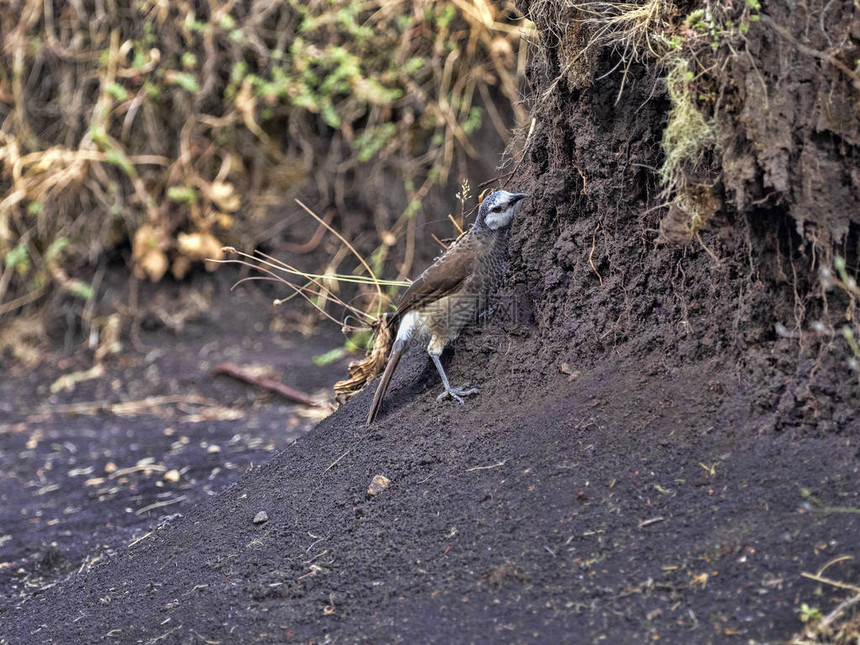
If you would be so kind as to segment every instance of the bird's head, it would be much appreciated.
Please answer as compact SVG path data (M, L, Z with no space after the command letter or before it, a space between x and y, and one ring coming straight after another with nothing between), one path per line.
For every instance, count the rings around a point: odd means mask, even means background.
M503 190L499 190L491 193L484 198L480 205L475 227L480 229L501 230L511 225L518 202L528 196L523 193L510 193Z

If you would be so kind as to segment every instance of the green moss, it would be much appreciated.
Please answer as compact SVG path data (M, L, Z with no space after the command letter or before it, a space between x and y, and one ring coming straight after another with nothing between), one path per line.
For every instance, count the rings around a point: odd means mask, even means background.
M172 71L165 75L165 79L168 84L177 85L189 92L193 94L199 92L200 88L199 82L193 74L183 72Z
M31 265L29 254L25 244L19 244L6 254L4 261L5 266L13 268L18 275L24 276L29 272Z
M693 99L695 76L689 68L689 61L678 56L668 74L666 80L671 106L666 127L663 134L662 145L665 158L659 174L664 193L670 200L687 218L684 227L689 236L704 228L718 207L709 185L696 182L690 182L688 178L700 167L707 152L719 145L717 125L713 119L707 119Z
M665 159L660 171L660 178L664 187L670 189L678 183L680 174L686 166L694 166L701 160L705 152L717 144L717 129L713 120L706 119L694 101L690 85L695 77L686 59L678 57L669 72L666 79L671 106L666 127L663 134L662 145Z
M363 131L356 139L355 144L358 150L358 160L364 163L373 158L397 133L397 125L394 123L385 123L377 127Z

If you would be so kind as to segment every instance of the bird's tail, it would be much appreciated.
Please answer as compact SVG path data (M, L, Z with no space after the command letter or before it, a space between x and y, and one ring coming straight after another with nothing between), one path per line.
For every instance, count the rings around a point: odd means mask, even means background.
M366 425L371 425L377 416L383 399L389 386L393 374L406 348L407 344L406 340L398 339L394 343L384 371L370 407L367 419Z

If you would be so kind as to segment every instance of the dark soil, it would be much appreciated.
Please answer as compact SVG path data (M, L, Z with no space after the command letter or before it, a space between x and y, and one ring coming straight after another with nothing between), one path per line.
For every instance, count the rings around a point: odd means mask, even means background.
M38 390L56 378L56 364L3 382L3 399L20 401L0 438L0 448L18 479L3 479L3 594L0 610L0 643L506 642L737 643L782 642L801 630L801 604L827 611L849 592L802 576L808 573L857 584L860 542L858 381L840 337L808 333L815 319L834 325L847 303L816 292L815 245L798 230L799 189L750 211L726 209L698 244L679 250L655 244L661 217L654 174L668 106L650 70L632 67L619 103L619 74L607 74L616 61L603 54L587 88L559 85L536 109L538 127L514 187L533 195L513 228L510 277L487 324L463 337L445 357L452 382L470 381L483 389L463 406L436 402L438 378L425 356L414 352L402 363L377 424L363 424L372 392L367 390L294 443L302 428L289 405L261 402L244 386L208 377L210 344L236 362L273 362L301 390L325 383L330 372L313 374L299 340L282 340L254 322L267 319L265 305L218 310L178 335L161 329L145 339L163 353L126 369L133 395L200 392L226 406L248 405L242 419L183 425L179 417L168 422L110 416L38 418L23 411L57 407ZM109 458L123 469L146 455L168 468L190 467L177 484L156 485L162 473L140 471L87 488L85 478L101 476ZM815 67L798 77L796 91L819 93L824 76L841 73L820 58L783 50L773 60ZM789 158L827 146L835 164L856 160L856 143L802 131ZM748 151L747 191L770 190L758 147L739 145L732 153ZM530 71L536 89L545 88L558 73L550 51ZM764 20L749 29L750 47L768 49L778 42ZM839 174L825 203L854 204L839 197L854 174ZM375 475L385 475L391 484L373 497L366 492ZM137 515L137 510L181 495L187 499ZM782 69L760 69L765 82L778 85ZM853 211L839 225L855 235ZM734 198L736 189L727 177L719 189ZM148 383L147 368L167 377ZM93 472L70 477L69 470L91 467ZM826 16L843 25L842 9ZM267 445L285 449L268 459ZM741 81L727 76L727 92ZM223 448L211 454L203 441ZM797 333L777 334L779 324Z
M164 642L557 642L561 640L631 642L661 638L671 642L776 642L799 630L798 604L829 605L837 594L801 577L835 557L857 551L860 516L833 507L858 507L856 432L808 439L758 429L736 406L746 388L721 364L665 367L621 358L585 371L575 379L557 372L514 389L480 358L484 350L464 345L450 365L453 380L477 379L485 389L465 407L435 403L436 385L424 357L416 355L402 367L384 421L365 430L367 392L264 465L251 468L237 483L200 505L207 492L234 480L237 469L265 459L265 448L248 449L248 439L230 442L228 436L266 436L279 447L289 442L283 406L251 409L241 421L172 426L192 439L186 452L172 453L161 424L104 418L24 425L29 431L3 435L10 455L36 430L57 433L36 446L39 465L75 445L91 446L93 433L123 427L126 443L99 436L98 458L76 458L100 469L106 453L123 466L148 453L169 466L191 465L187 485L156 488L157 476L134 475L107 501L68 476L71 458L61 457L43 481L65 484L42 495L7 479L5 528L15 541L4 545L4 557L30 573L22 589L4 585L3 636L6 643L147 642L165 634ZM157 501L159 491L189 498L141 517L123 510ZM390 477L391 486L372 499L365 493L373 475ZM830 575L856 580L858 566L846 562L829 569ZM203 438L226 448L214 457L197 447ZM31 460L20 459L21 481L35 477ZM259 511L268 513L268 523L252 523ZM150 536L129 547L133 538L151 530ZM209 480L216 464L225 475Z
M120 549L187 512L236 481L249 468L262 463L308 430L320 414L224 376L211 375L216 363L231 362L243 367L263 364L279 381L324 398L332 380L343 371L343 362L320 369L311 358L343 343L337 329L305 339L297 331L287 334L273 330L298 326L290 312L272 312L271 298L253 288L226 292L231 280L220 274L216 280L198 275L192 284L161 289L144 286L143 325L136 347L128 342L122 354L105 359L105 375L78 383L73 389L51 393L49 387L62 375L85 370L93 365L92 351L65 351L57 346L35 371L12 365L0 387L3 415L0 425L0 456L5 464L0 474L0 597L4 604L27 598L73 572L81 572L112 557ZM114 269L111 281L128 280Z

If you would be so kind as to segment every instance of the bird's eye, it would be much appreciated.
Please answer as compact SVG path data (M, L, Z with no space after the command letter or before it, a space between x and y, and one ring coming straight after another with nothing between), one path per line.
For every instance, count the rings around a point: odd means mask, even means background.
M501 206L495 206L490 209L492 213L497 213L501 212L502 209Z

